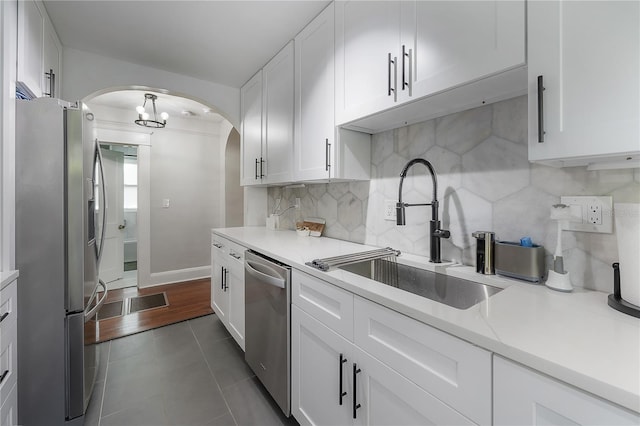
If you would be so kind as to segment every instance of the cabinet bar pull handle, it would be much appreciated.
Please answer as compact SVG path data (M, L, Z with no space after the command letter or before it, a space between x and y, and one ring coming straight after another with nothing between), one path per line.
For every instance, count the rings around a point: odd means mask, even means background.
M330 167L331 167L330 160L330 155L331 145L329 142L328 138L326 138L325 143L325 171L329 171Z
M393 90L394 96L394 102L397 102L398 93L397 90L397 86L398 78L397 80L398 75L397 64L397 57L394 57L392 63L393 63L394 73L394 78L393 82L394 86Z
M408 56L407 52L406 54L406 49L404 43L402 46L402 68L401 72L402 82L401 81L402 86L402 90L403 92L408 85L409 85L406 80L405 65L405 60Z
M224 267L221 267L221 290L224 290Z
M55 74L51 68L49 71L45 73L46 78L49 80L49 92L47 93L43 93L43 95L48 96L52 98L55 97Z
M392 96L391 95L394 90L392 87L391 82L391 70L393 62L392 58L391 57L391 53L388 53L388 96Z
M347 395L347 391L343 391L343 364L347 362L347 360L343 355L341 352L339 359L339 405L343 405L343 397Z
M256 158L255 161L255 179L258 180L258 158Z
M213 243L213 247L214 246L218 248L222 248L222 245L218 243Z
M357 417L357 409L361 408L361 404L357 403L357 374L361 372L361 369L357 368L357 364L355 362L353 365L353 418L356 419Z
M0 322L1 322L8 316L10 312L5 312L0 318Z
M538 143L543 143L545 134L544 127L544 104L543 91L545 90L543 80L543 76L539 75L537 78L537 103L538 125Z
M409 73L408 84L409 96L412 96L413 75L413 49L409 49L408 57L409 61L409 65L408 69L409 69L408 75Z
M264 157L260 157L260 179L264 178L265 174L264 176L263 170L263 166L265 162L266 161L262 158Z
M223 268L224 270L224 291L226 292L228 289L228 281L227 277L228 273L229 272L227 268Z
M9 372L9 370L5 370L0 377L0 385L3 382Z

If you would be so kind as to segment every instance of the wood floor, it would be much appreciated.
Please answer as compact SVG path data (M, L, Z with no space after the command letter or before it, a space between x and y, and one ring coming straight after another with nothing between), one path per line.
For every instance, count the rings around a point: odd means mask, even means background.
M135 287L113 290L108 293L106 303L121 300L131 297L165 292L170 306L157 308L98 321L98 332L97 341L101 342L167 325L213 313L210 304L210 279L203 279L188 282L172 284L141 289Z

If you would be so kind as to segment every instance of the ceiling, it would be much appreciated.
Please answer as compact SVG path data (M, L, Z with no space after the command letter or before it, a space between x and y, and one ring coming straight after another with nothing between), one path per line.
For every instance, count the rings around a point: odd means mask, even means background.
M102 105L131 111L132 120L138 117L134 107L144 104L144 93L151 93L157 96L156 104L158 116L163 112L167 112L170 117L168 121L170 122L172 117L179 117L187 119L198 119L213 122L220 122L225 120L222 116L201 103L186 98L154 92L134 90L123 90L119 91L106 93L95 97L88 101L88 105ZM147 102L146 111L151 113L152 108L149 102Z
M156 0L134 1L85 0L81 1L67 1L49 0L44 2L45 6L63 46L94 53L100 55L239 88L328 4L329 0L267 1L176 1Z

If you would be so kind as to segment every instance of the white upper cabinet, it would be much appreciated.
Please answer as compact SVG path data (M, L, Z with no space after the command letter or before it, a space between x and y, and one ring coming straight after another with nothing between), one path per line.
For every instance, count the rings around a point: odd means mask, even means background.
M60 97L60 70L62 47L60 42L41 2L26 0L18 2L18 53L17 76L18 86L30 96L35 97L47 96L52 97Z
M262 69L242 87L240 92L241 102L241 185L249 185L261 183L261 177L260 173L262 154Z
M295 126L293 176L294 181L313 181L333 179L365 180L370 178L370 135L343 130L336 132L334 112L335 99L334 58L334 4L332 3L295 37Z
M403 34L400 58L404 49L404 57L398 62L401 73L404 69L404 81L401 74L399 78L403 99L422 97L485 77L515 66L525 65L525 5L523 1L497 1L420 1L403 3L402 10Z
M43 80L42 87L44 96L56 98L61 98L60 85L60 74L62 58L62 47L50 22L47 20L45 24L43 51L43 70L42 74Z
M526 62L525 53L525 1L392 1L388 2L368 1L337 1L336 7L336 122L340 124L352 122L398 105L405 104L488 78L504 71L524 66ZM483 100L502 96L513 91L510 81L502 85L494 83L471 87L464 96L456 93L447 99L436 99L437 106L426 105L427 115L463 107L479 106ZM415 110L403 114L413 121ZM365 128L381 130L374 124Z
M341 124L352 120L393 106L397 96L397 61L399 55L401 23L400 2L392 1L354 1L335 1L336 13L336 42L335 49L336 71L336 124Z
M594 162L613 161L640 164L640 4L636 1L534 1L528 3L529 159L555 166L587 165Z
M263 158L264 162L262 170L264 183L285 183L291 181L292 177L293 133L294 101L294 44L291 40L263 69Z
M333 2L295 37L295 133L294 156L294 176L296 180L310 180L328 178L331 172L330 163L331 148L334 143L334 8Z
M18 53L17 80L24 90L28 90L30 95L34 97L38 97L42 96L42 86L44 25L44 17L35 1L20 1L18 4Z
M241 88L241 162L241 185L257 185L286 183L291 181L292 177L294 101L294 54L293 41L291 41L268 63Z

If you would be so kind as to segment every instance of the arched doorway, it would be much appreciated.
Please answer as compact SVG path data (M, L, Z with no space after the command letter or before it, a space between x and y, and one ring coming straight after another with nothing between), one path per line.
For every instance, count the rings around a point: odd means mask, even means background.
M98 123L98 139L102 144L137 147L137 242L137 286L145 287L208 277L210 273L210 228L225 226L226 175L225 152L230 131L237 133L229 122L212 108L196 101L160 91L115 88L114 90L104 90L98 95L85 98L85 102L92 108ZM169 117L165 129L151 129L133 124L137 117L136 106L142 104L145 93L157 94L157 113L168 110Z

